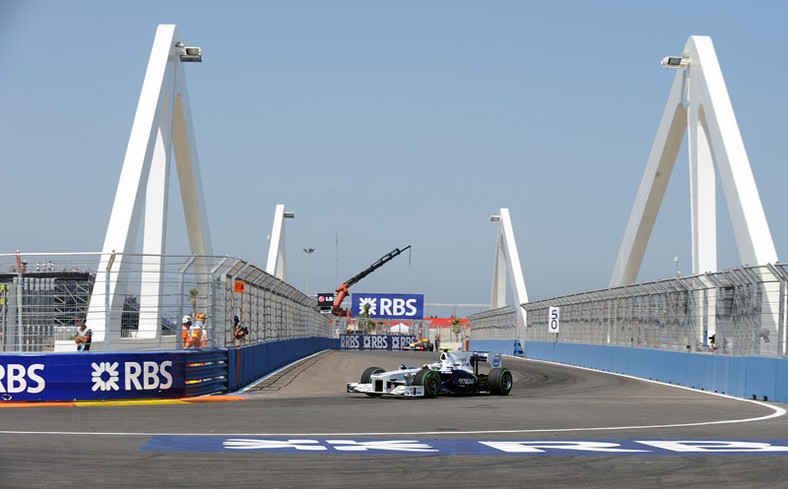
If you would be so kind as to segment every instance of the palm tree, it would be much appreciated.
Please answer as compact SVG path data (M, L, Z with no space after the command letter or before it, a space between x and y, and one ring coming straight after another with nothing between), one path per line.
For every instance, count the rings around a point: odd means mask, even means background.
M362 324L362 332L366 333L366 327L368 323L369 319L369 311L370 307L369 304L364 304L363 307L363 311L360 315L359 319L363 319Z
M199 290L196 288L192 288L189 292L190 297L190 301L192 305L192 315L193 317L196 313L196 308L197 298L199 294Z
M455 337L455 338L458 337L461 331L461 319L457 318L454 318L451 323L452 325L451 330Z

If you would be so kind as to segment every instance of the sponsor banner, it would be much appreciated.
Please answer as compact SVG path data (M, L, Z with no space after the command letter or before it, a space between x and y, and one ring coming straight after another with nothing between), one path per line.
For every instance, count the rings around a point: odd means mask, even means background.
M46 401L114 399L183 397L185 393L184 370L185 356L170 352L132 353L86 353L69 354L37 354L5 355L0 358L0 400L11 401L41 400Z
M400 437L395 439L361 438L346 439L341 437L319 438L296 436L289 437L156 435L151 437L140 450L147 451L174 452L210 452L276 454L345 454L353 456L390 454L394 455L413 454L447 455L566 456L580 455L591 456L698 455L704 456L723 455L727 456L738 455L788 455L788 440L599 440L513 440L425 439L409 439Z
M369 314L369 318L382 319L423 319L424 301L424 294L387 294L365 293L352 293L352 316L357 318L364 317L367 311Z
M370 335L340 334L340 348L350 350L401 350L412 343L417 341L416 336L408 335Z
M319 310L323 313L331 313L333 309L333 305L335 300L335 296L333 292L328 292L326 293L318 293L316 298Z
M319 307L332 307L335 300L335 296L334 292L328 292L324 293L317 293L317 303Z

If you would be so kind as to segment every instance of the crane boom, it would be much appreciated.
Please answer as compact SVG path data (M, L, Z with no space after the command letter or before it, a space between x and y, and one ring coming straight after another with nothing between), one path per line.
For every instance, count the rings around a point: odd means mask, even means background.
M349 287L358 282L403 252L411 248L411 244L401 249L396 248L376 261L366 269L360 272L346 281L336 289L337 294L333 306L333 311L336 315L340 313L340 306L349 291Z

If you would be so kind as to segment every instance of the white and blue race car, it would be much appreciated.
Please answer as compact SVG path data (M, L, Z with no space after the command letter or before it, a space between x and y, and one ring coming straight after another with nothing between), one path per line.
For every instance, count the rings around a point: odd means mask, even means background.
M379 367L370 367L363 371L359 383L348 383L346 388L347 392L364 394L375 397L385 395L412 397L435 397L439 394L484 394L509 395L513 385L513 378L509 369L502 367L501 354L492 352L457 352L443 351L439 361L419 367L407 367L403 365L397 370L387 371ZM480 372L480 364L486 364L490 367L486 374Z

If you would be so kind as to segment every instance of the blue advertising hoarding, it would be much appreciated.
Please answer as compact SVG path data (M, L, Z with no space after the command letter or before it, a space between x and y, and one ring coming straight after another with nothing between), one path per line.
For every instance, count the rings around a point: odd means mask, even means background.
M369 293L352 293L352 317L364 317L366 308L369 314L369 318L382 319L423 319L424 303L424 294L391 294Z
M340 349L351 350L383 350L392 351L401 350L412 343L417 341L417 337L410 335L372 335L340 334Z
M183 397L185 393L185 356L181 352L105 353L61 353L3 355L0 359L0 399L8 401L52 401L106 399L160 398Z

